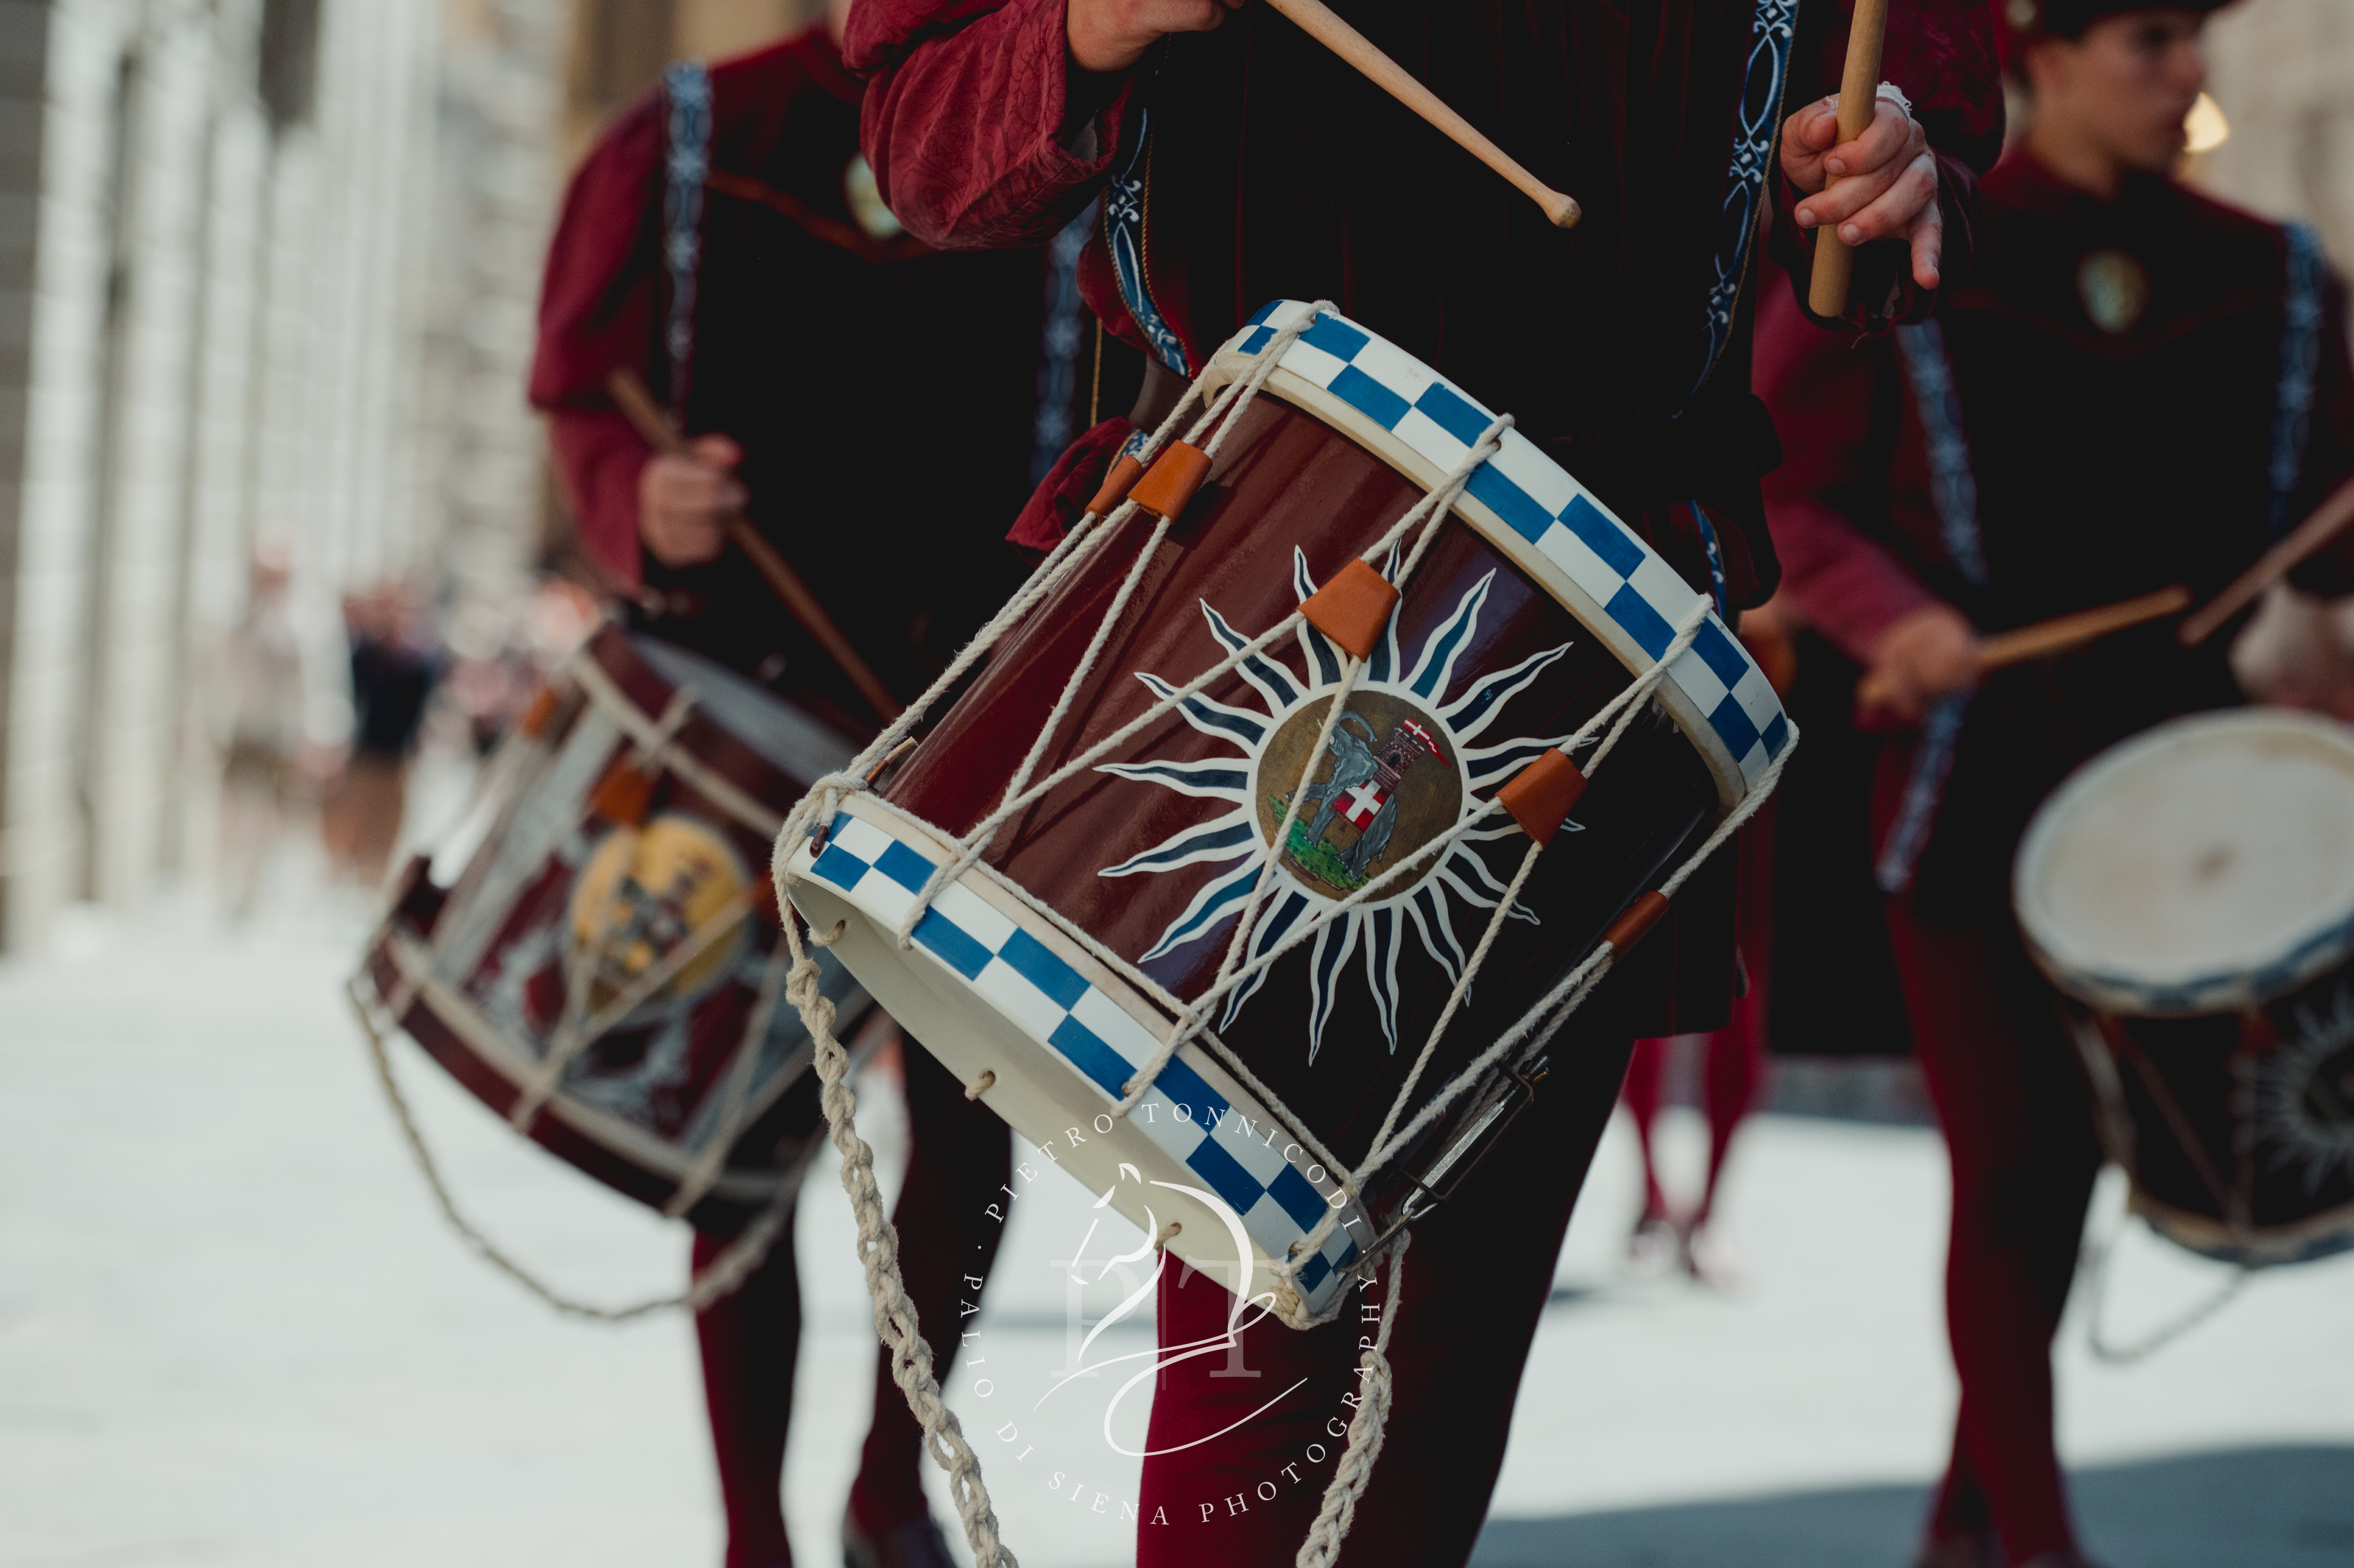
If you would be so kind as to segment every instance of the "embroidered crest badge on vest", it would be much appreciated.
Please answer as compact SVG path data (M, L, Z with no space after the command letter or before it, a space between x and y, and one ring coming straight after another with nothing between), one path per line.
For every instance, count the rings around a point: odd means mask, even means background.
M903 226L884 202L875 173L864 155L854 154L844 170L843 182L846 203L856 224L872 240L889 241L905 233Z
M2109 335L2119 335L2130 330L2141 317L2148 302L2149 281L2146 270L2133 258L2116 249L2102 249L2087 255L2079 266L2076 279L2079 294L2091 321Z

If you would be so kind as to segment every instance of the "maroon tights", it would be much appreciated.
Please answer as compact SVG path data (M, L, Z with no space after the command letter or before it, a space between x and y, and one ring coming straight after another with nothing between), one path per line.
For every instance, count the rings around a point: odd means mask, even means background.
M1929 1523L1935 1540L1992 1530L2013 1564L2075 1545L2054 1443L2051 1346L2073 1277L2098 1156L2086 1098L2048 988L2034 971L2008 918L1947 926L1920 922L1900 900L1890 903L1888 923L1919 1058L1946 1134L1952 1171L1952 1213L1946 1279L1947 1326L1961 1393L1952 1458Z
M779 1497L801 1321L793 1234L789 1225L763 1266L740 1288L697 1317L705 1393L727 1526L726 1568L778 1568L791 1562ZM894 1213L907 1287L928 1341L953 1346L960 1300L973 1298L964 1277L986 1277L1002 1231L970 1197L993 1191L1010 1178L1010 1142L1003 1123L985 1107L967 1101L956 1078L911 1040L902 1046L911 1145L908 1170ZM927 1510L920 1480L921 1432L888 1372L887 1356L878 1355L875 1412L851 1502L864 1529L877 1532ZM698 1269L725 1248L727 1237L698 1232L693 1257ZM827 1266L854 1267L847 1256Z
M1764 1077L1769 1014L1772 938L1772 872L1776 815L1770 800L1735 841L1738 859L1737 929L1746 990L1734 1003L1728 1027L1701 1037L1704 1053L1702 1098L1710 1131L1710 1152L1702 1197L1688 1223L1696 1229L1709 1219L1729 1143L1752 1105ZM1669 1204L1658 1177L1652 1136L1661 1100L1670 1039L1647 1038L1637 1041L1622 1095L1639 1138L1645 1178L1644 1219L1669 1217Z
M1755 992L1736 1001L1734 1022L1726 1029L1699 1037L1704 1053L1702 1098L1710 1131L1710 1151L1703 1193L1688 1224L1697 1228L1709 1219L1730 1140L1753 1103L1764 1071L1764 1044L1754 1017L1763 1007ZM1638 1135L1644 1167L1646 1219L1668 1217L1670 1210L1658 1174L1653 1139L1672 1037L1638 1040L1622 1095Z
M1385 1444L1344 1549L1348 1568L1458 1568L1470 1554L1501 1462L1525 1357L1550 1294L1555 1262L1574 1202L1625 1073L1628 1040L1571 1035L1533 1103L1447 1203L1416 1225L1404 1265L1401 1306L1389 1351L1395 1395ZM1141 1481L1137 1568L1289 1568L1331 1478L1357 1390L1358 1340L1378 1330L1365 1316L1388 1312L1384 1285L1351 1298L1338 1321L1301 1333L1267 1319L1243 1331L1239 1356L1197 1356L1163 1371L1154 1394ZM1171 1258L1159 1288L1159 1340L1165 1347L1224 1333L1234 1298L1221 1283ZM1183 1447L1239 1421L1235 1431Z

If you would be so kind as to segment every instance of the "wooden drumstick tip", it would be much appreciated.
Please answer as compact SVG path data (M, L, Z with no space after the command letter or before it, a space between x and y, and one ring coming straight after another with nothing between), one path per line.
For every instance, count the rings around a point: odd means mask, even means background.
M1538 204L1555 227L1564 229L1575 228L1582 217L1582 208L1575 199L1563 193L1548 190L1537 198Z

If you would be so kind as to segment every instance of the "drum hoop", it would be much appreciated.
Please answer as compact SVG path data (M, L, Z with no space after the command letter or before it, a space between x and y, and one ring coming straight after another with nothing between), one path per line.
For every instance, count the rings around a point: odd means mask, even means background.
M2290 1265L2354 1247L2354 1200L2290 1222L2239 1227L2151 1196L2127 1167L2130 1210L2173 1244L2215 1261L2234 1263L2250 1269Z
M520 1094L529 1089L535 1065L517 1051L512 1039L457 990L434 973L433 948L397 925L384 933L380 946L419 1002ZM674 1184L686 1182L699 1157L558 1089L541 1109L615 1154ZM773 1197L783 1183L797 1178L790 1169L751 1172L729 1166L707 1190L707 1194L734 1202L758 1202ZM809 1067L806 1053L800 1053L800 1072L779 1072L758 1096L748 1097L737 1135L756 1123Z
M1766 739L1788 723L1778 697L1744 647L1712 611L1697 645L1677 659L1654 694L1705 762L1719 796L1714 821L1737 807L1787 742ZM1543 546L1512 525L1473 487L1463 489L1451 513L1548 594L1634 677L1648 670L1655 658L1619 619ZM1444 484L1448 465L1382 424L1347 397L1290 367L1288 352L1261 388L1361 446L1426 492ZM1643 593L1664 573L1693 602L1710 597L1689 588L1641 537L1535 445L1509 430L1500 457L1532 477L1545 469L1596 509L1639 555L1639 565L1626 574L1595 562L1619 583L1613 603L1633 588L1648 611L1671 624L1677 618ZM1204 388L1218 388L1248 374L1260 339L1278 312L1294 302L1278 302L1219 348L1204 373ZM1738 757L1712 716L1727 704L1738 705L1739 717L1727 710L1723 723L1737 732L1745 726L1758 739ZM1416 370L1488 418L1486 408L1416 360ZM1502 482L1495 488L1527 498L1525 491L1490 460L1480 471ZM1349 328L1402 360L1413 357L1352 322ZM1567 534L1567 529L1544 529L1539 537ZM1702 697L1714 698L1717 707L1703 707Z
M966 929L979 911L959 922L956 898L935 897L928 924L918 929L917 945L960 982L960 990L976 1005L988 1005L999 1019L1091 1088L1108 1114L1121 1103L1119 1082L1145 1065L1174 1031L1169 1016L1119 975L1087 952L1053 921L1026 906L983 863L949 884L1049 951L1074 977L1137 1025L1126 1049L1104 1036L1100 1022L1087 1034L1119 1058L1109 1088L1082 1058L1089 1046L1063 1032L1087 1001L1083 994L1065 1002L1056 995L1055 1017L1025 1016L999 1002L944 954L976 940ZM930 864L908 871L921 886L923 874L955 858L958 846L925 822L871 796L847 798L827 832L827 849L815 854L810 842L801 843L785 867L798 906L802 887L812 887L857 913L890 953L899 911L881 906L863 859L837 847L845 820L854 819ZM1244 1121L1276 1128L1326 1166L1324 1184L1300 1181L1322 1203L1344 1191L1349 1171L1293 1122L1288 1110L1269 1106L1206 1050L1190 1040L1180 1045L1174 1059ZM1371 1216L1359 1198L1349 1199L1342 1224L1320 1250L1326 1266L1299 1287L1311 1312L1330 1308L1373 1233ZM1267 1264L1280 1263L1310 1230L1280 1204L1235 1203L1260 1258ZM1164 1125L1157 1120L1135 1127L1150 1145L1215 1190L1232 1176L1215 1160L1236 1163L1222 1139L1207 1136L1184 1152L1148 1130ZM1166 1245L1198 1267L1225 1261L1216 1246L1224 1235L1179 1233ZM1113 1204L1140 1227L1145 1223L1140 1204L1121 1183ZM836 853L860 862L858 873L844 884L825 856ZM1212 1150L1204 1166L1194 1166L1188 1155ZM885 874L910 899L917 889ZM1251 1177L1266 1189L1274 1179Z
M2240 708L2187 715L2167 721L2104 750L2072 772L2039 807L2015 853L2012 870L2012 905L2026 948L2035 963L2062 991L2104 1012L2129 1016L2179 1017L2250 1010L2289 993L2354 954L2354 903L2296 938L2285 952L2255 967L2162 980L2098 969L2072 958L2070 938L2056 928L2032 890L2031 873L2052 854L2054 842L2096 789L2153 755L2189 739L2237 730L2299 733L2354 758L2354 743L2336 721L2288 710Z
M614 718L628 738L644 751L659 754L659 763L754 834L772 841L782 827L783 816L677 746L674 736L666 736L657 716L650 715L628 695L594 658L583 659L572 675L593 703ZM673 689L693 697L692 686Z

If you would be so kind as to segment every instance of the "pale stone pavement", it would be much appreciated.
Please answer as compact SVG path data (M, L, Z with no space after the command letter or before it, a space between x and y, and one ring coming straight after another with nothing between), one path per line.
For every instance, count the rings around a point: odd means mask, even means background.
M298 905L242 936L189 919L84 931L70 956L0 969L0 1568L376 1568L563 1563L568 1568L714 1568L718 1536L689 1326L672 1317L618 1330L560 1319L463 1251L441 1225L393 1129L338 988L363 922L355 906ZM1635 1189L1630 1139L1614 1130L1559 1267L1560 1287L1533 1355L1480 1564L1872 1568L1902 1564L1951 1415L1937 1298L1943 1162L1929 1131L1764 1117L1737 1147L1723 1224L1743 1274L1726 1293L1628 1275L1619 1258ZM2073 1320L2062 1351L2063 1448L2077 1468L2089 1542L2115 1568L2313 1568L2354 1561L2354 1257L2261 1278L2224 1316L2140 1368L2094 1365ZM1034 1568L1097 1568L1127 1560L1135 1468L1106 1443L1099 1384L1037 1403L1069 1349L1062 1260L1128 1251L1135 1236L1087 1235L1090 1196L1048 1171L1018 1208L974 1351L950 1388L984 1457L1011 1544ZM467 1203L514 1249L580 1294L612 1301L677 1284L684 1235L516 1140L404 1042L398 1063ZM822 1168L804 1190L799 1242L809 1310L787 1500L802 1563L831 1568L841 1507L867 1414L873 1345L840 1189ZM2124 1248L2117 1311L2128 1330L2197 1296L2214 1272L2136 1233ZM888 1166L901 1143L888 1083L868 1080L864 1119ZM1107 1329L1095 1359L1149 1347L1143 1322ZM990 1434L1010 1420L1034 1451L1020 1465ZM1118 1298L1118 1273L1086 1307L1095 1316Z

